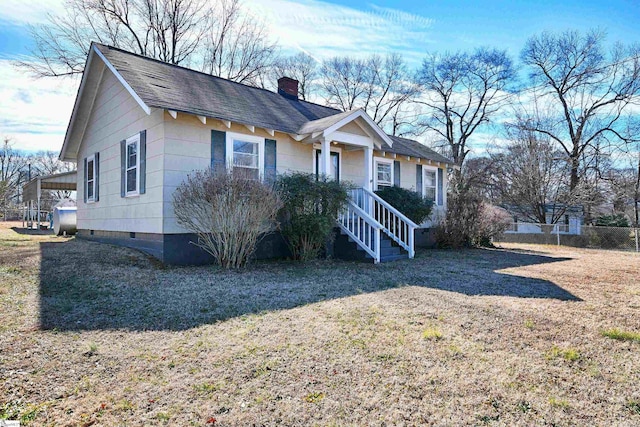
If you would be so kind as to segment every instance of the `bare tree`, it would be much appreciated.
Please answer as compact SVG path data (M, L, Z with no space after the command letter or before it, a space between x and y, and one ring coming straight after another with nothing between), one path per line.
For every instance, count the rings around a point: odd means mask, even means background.
M470 150L469 143L472 136L482 125L490 123L510 98L507 88L514 77L514 70L512 62L506 52L493 49L480 48L471 53L449 53L441 55L431 55L426 58L418 75L418 79L423 89L422 95L417 102L426 107L421 125L429 132L434 133L442 146L446 148L457 166L461 168Z
M401 125L410 124L402 119L403 109L418 92L418 85L414 83L406 64L401 56L397 54L391 54L383 58L378 55L373 55L364 60L351 57L335 57L325 61L321 68L320 76L321 94L327 104L345 111L362 107L372 118L375 122L394 135L401 133Z
M616 167L608 170L607 179L613 199L612 204L614 214L621 213L628 215L636 228L640 225L640 144L633 144L623 155L623 157L615 162Z
M90 41L97 41L174 64L180 64L190 59L200 45L208 28L210 13L205 0L65 0L65 15L50 15L48 24L30 27L30 31L36 46L32 51L32 58L17 64L39 77L75 75L83 72Z
M59 159L59 153L55 151L40 151L33 156L31 161L33 177L40 176L49 175L72 171L76 169L74 164L70 162L64 162ZM57 201L71 197L71 191L63 190L47 190L48 194L47 198L51 199L53 201Z
M211 22L203 44L202 71L210 74L246 84L261 86L264 81L264 76L268 74L274 62L276 53L276 45L268 41L268 36L266 28L262 22L243 12L240 0L219 0L212 8L210 14Z
M500 203L524 217L534 222L543 223L555 223L562 218L568 207L575 203L580 195L575 191L571 192L567 171L567 164L556 147L549 139L522 128L510 128L509 135L511 141L505 148L498 153L492 155L493 164L491 177Z
M82 74L91 41L96 41L170 63L199 67L207 73L245 83L256 84L271 65L276 46L267 41L267 33L264 25L251 16L244 13L239 0L222 0L210 3L206 0L66 0L65 15L50 15L48 24L31 27L30 31L35 43L31 58L16 63L37 77L55 77Z
M530 118L526 128L547 137L561 148L571 165L570 176L570 186L573 191L580 185L581 161L586 151L596 145L605 143L613 145L633 141L633 136L628 133L624 114L640 93L640 51L637 46L629 47L617 44L607 53L604 49L605 34L600 31L591 31L585 34L574 31L568 31L560 34L543 33L529 39L521 54L522 61L529 67L531 81L535 86L529 93L531 100L530 106L524 105Z
M2 145L0 148L0 206L4 209L11 201L11 199L19 195L19 187L27 180L26 171L29 161L29 157L22 152L14 149L10 137L4 137Z
M318 61L303 51L295 55L282 57L277 60L274 65L274 81L282 77L289 77L295 79L299 82L298 93L300 99L309 100L311 96L317 92L317 79L319 75L318 68Z
M75 170L75 165L70 162L64 162L59 159L59 152L55 151L38 151L33 157L32 163L34 176L39 175L48 175L69 172Z

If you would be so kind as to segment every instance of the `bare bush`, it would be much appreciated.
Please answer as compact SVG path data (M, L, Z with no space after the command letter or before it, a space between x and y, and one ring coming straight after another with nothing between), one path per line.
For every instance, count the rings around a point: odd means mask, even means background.
M513 220L512 216L504 209L488 203L484 202L480 205L477 228L476 231L476 244L483 246L492 246L492 240L493 238L502 234L509 228Z
M459 177L454 177L448 197L447 213L446 218L436 229L436 242L441 247L449 247L454 248L480 246L491 246L491 239L503 233L511 225L512 218L505 210L492 205L485 201L475 188L471 186L469 181Z
M218 264L225 268L239 268L245 266L255 250L260 238L274 230L276 216L281 206L280 199L272 188L258 181L246 178L243 174L236 172L215 173L209 170L195 172L187 177L174 193L173 200L174 209L178 224L198 236L197 242L192 242L212 255Z

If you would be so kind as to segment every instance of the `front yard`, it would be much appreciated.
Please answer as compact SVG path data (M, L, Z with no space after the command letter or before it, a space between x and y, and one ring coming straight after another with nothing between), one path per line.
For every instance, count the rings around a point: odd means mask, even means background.
M21 419L24 425L169 425L173 426L288 425L640 425L640 335L640 297L640 255L628 253L523 245L498 250L420 251L416 259L375 266L343 262L291 263L258 263L239 273L203 268L165 268L138 252L87 241L26 234L0 222L0 418Z

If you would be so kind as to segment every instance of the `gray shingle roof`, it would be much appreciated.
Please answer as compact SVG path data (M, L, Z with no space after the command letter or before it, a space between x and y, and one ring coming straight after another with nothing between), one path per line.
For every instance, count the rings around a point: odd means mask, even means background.
M289 99L274 92L241 84L134 54L112 47L96 44L97 48L116 69L144 102L150 107L168 109L256 126L291 133L297 133L298 129L308 121L334 115L340 111L335 109L308 102Z
M421 158L449 164L453 164L453 161L438 153L423 144L416 141L400 137L390 136L393 142L393 147L383 146L383 150L402 155Z
M352 114L355 111L351 110L350 111L340 112L333 115L322 118L305 123L302 127L300 127L297 133L302 134L307 134L323 130L328 128L337 123L344 118Z
M148 107L167 109L271 129L287 133L310 133L316 128L328 127L350 113L313 103L289 98L268 90L245 85L179 66L166 63L94 42L95 46L115 68ZM452 164L450 160L421 144L412 140L392 136L393 148L384 144L384 151Z

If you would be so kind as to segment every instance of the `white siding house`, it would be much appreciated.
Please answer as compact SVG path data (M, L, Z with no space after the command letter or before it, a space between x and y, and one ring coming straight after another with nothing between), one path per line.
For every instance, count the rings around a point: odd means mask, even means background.
M414 141L388 136L361 110L343 112L297 99L297 93L290 93L292 79L286 79L278 93L242 85L98 44L92 44L60 158L78 163L78 228L80 236L141 248L168 263L202 262L207 256L190 253L196 248L188 243L192 236L176 223L172 200L174 191L192 171L233 164L234 149L242 145L255 157L256 178L291 172L322 173L355 183L368 191L387 185L395 185L414 190L433 199L435 206L434 219L443 216L446 209L447 168L451 166L451 161ZM274 238L267 249L275 256L282 244Z

